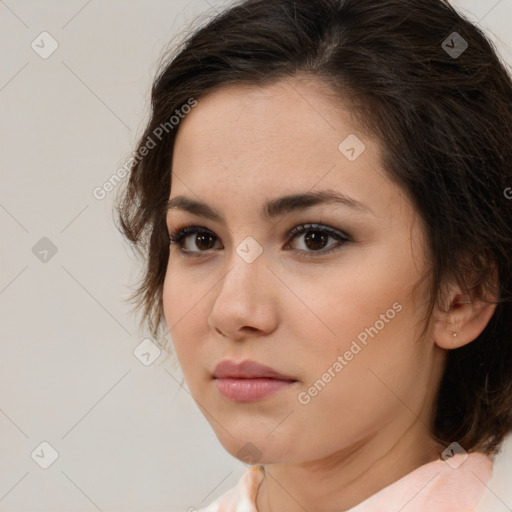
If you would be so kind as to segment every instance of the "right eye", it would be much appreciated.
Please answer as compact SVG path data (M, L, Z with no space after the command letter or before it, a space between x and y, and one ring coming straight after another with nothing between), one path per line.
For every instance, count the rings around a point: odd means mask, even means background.
M198 226L188 226L179 228L175 231L169 234L170 243L177 245L180 252L186 255L192 255L196 256L214 249L220 249L214 247L217 238L211 231L206 228Z

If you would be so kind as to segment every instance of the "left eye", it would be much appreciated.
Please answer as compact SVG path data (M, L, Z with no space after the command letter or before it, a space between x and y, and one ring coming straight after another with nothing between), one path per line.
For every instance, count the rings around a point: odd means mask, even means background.
M317 224L303 224L297 226L288 233L289 241L287 246L295 239L302 237L303 242L302 247L294 248L302 256L314 256L314 253L324 254L336 249L344 243L350 241L350 237L342 232L328 227ZM171 244L176 244L179 251L185 255L199 256L215 249L221 249L222 247L214 247L219 241L215 234L207 228L196 226L187 226L176 231L169 236ZM329 240L334 238L335 242L327 245ZM194 246L199 249L194 251Z
M307 252L320 252L324 253L329 252L340 246L342 243L350 241L349 237L343 233L324 226L312 224L296 226L289 234L292 239L302 237L303 242L302 245L304 247L299 247L298 250ZM327 245L329 238L334 239L336 242Z

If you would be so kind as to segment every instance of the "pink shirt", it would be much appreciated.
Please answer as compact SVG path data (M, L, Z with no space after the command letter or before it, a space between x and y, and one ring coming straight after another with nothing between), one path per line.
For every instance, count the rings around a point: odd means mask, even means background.
M498 512L502 510L510 510L498 501L491 507L479 508L487 484L492 477L493 461L482 453L474 452L468 455L458 453L446 461L440 459L423 465L370 497L351 509L350 512L388 512L392 511L409 512ZM252 466L242 476L236 486L228 491L200 512L258 512L256 506L256 496L264 475L262 466Z

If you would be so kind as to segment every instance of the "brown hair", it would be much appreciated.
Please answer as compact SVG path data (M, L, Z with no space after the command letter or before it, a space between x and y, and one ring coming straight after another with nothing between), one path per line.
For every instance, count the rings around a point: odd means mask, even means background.
M162 290L169 254L169 241L164 214L171 186L171 162L177 127L168 121L204 95L228 84L265 84L305 72L338 90L341 98L349 99L361 123L382 142L383 164L390 176L407 192L423 220L433 264L431 314L442 284L453 278L468 290L482 290L492 285L492 269L497 270L498 288L491 291L499 298L495 313L481 335L468 345L448 352L447 366L438 393L433 434L445 445L457 440L467 451L478 450L492 454L512 427L512 207L512 179L512 85L510 77L483 33L442 0L247 0L234 5L188 36L174 55L167 57L152 86L152 114L136 151L146 155L132 164L129 181L116 207L121 232L145 260L144 275L132 297L156 339L163 322ZM149 140L159 139L155 147L142 153Z

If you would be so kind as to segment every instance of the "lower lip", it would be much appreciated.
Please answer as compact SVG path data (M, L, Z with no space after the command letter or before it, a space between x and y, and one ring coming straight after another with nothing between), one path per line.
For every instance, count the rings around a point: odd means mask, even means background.
M250 402L264 399L289 386L295 382L270 378L223 378L215 380L220 393L230 400L237 402Z

